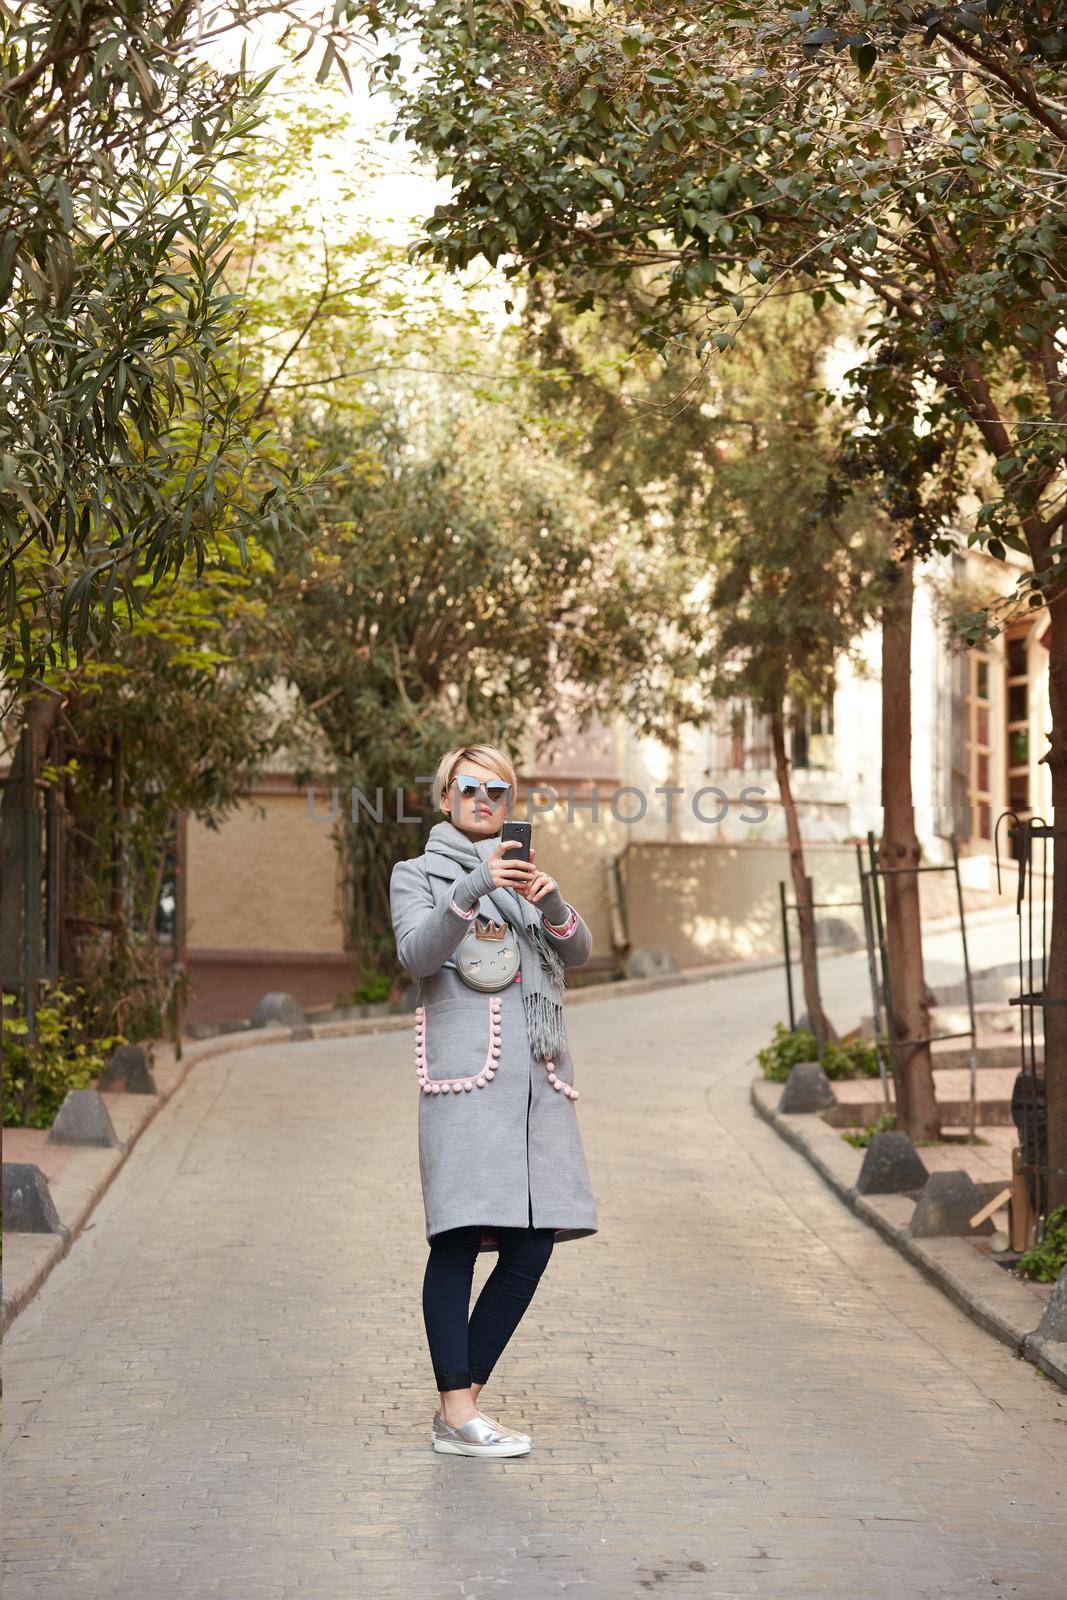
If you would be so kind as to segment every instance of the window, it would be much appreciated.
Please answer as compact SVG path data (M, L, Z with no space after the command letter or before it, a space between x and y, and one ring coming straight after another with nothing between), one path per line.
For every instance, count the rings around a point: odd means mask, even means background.
M985 841L992 841L994 818L991 675L992 659L988 653L975 649L970 656L970 689L967 699L968 761L968 778L973 825L972 836Z
M1030 688L1028 670L1027 636L1031 625L1027 623L1007 632L1005 637L1006 699L1007 800L1009 808L1024 820L1031 808L1029 753L1029 710ZM1012 840L1012 854L1019 855L1017 842Z
M805 706L798 709L790 720L789 729L790 737L789 750L792 767L800 769L825 770L833 765L833 701L829 699L818 707Z
M731 705L719 748L727 770L744 772L774 768L774 756L770 717L756 711L750 702L736 701ZM833 698L816 707L801 706L791 713L787 707L785 721L786 754L793 768L825 771L833 766Z
M741 772L772 767L774 760L769 717L758 714L750 702L735 702L731 707L728 724L726 764L728 770Z
M751 706L747 708L745 735L744 766L757 769L765 769L774 767L774 753L770 719L768 715L757 714Z

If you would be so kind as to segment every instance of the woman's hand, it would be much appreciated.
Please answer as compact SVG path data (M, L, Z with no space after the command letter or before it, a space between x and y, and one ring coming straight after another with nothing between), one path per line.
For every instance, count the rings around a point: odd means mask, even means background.
M509 859L504 853L510 850L521 848L520 840L506 840L501 842L487 859L486 864L496 886L510 888L528 898L527 883L534 869L531 863L520 860Z
M531 845L531 860L530 867L531 875L525 887L519 889L519 893L531 903L535 904L547 896L558 892L558 886L555 881L543 871L534 867L535 848Z

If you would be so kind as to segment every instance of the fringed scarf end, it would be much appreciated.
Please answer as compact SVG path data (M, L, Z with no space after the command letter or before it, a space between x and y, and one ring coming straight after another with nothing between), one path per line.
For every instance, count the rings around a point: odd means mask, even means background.
M531 1047L539 1058L554 1060L562 1056L566 1047L563 1006L543 993L535 992L524 996L528 1034Z

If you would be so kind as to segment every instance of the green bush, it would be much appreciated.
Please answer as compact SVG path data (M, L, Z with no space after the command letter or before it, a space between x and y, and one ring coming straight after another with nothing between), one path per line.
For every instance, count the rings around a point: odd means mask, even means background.
M364 976L361 981L339 997L336 1003L340 1005L352 1005L371 1004L388 1000L392 991L392 984L388 975L379 971L372 971Z
M855 1037L838 1044L828 1044L821 1059L821 1065L830 1079L874 1077L879 1076L878 1057L874 1042L861 1037Z
M800 1062L816 1060L818 1056L817 1042L811 1032L803 1029L791 1031L780 1022L775 1024L772 1042L757 1053L757 1061L766 1079L783 1083L788 1077L793 1066Z
M775 1024L774 1036L770 1044L757 1053L757 1061L765 1078L774 1081L785 1081L794 1065L803 1061L819 1060L827 1076L831 1080L879 1076L877 1053L873 1042L861 1037L852 1038L839 1044L827 1044L820 1059L816 1038L809 1030L801 1029L791 1031L780 1022Z
M1036 1281L1046 1283L1054 1282L1067 1264L1067 1204L1055 1208L1047 1217L1045 1237L1042 1242L1021 1256L1018 1263L1019 1272Z
M50 1128L69 1090L86 1088L101 1072L110 1053L125 1038L121 1034L89 1042L83 1037L78 1007L86 991L78 987L73 993L56 984L43 996L36 1013L36 1040L28 1041L29 1027L16 995L4 993L0 1042L4 1061L3 1124L7 1127Z

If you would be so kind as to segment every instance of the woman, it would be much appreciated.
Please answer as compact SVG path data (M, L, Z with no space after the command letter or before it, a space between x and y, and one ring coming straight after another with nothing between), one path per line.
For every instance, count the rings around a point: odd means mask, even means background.
M515 861L513 841L499 841L518 785L513 765L497 747L477 744L447 752L436 771L442 806L448 817L431 828L423 856L396 862L390 879L391 913L398 957L417 982L415 1034L419 1097L419 1155L429 1255L423 1282L423 1314L440 1405L432 1423L432 1447L446 1453L497 1457L524 1454L531 1448L530 1435L502 1427L476 1406L480 1391L529 1304L556 1242L595 1234L596 1210L577 1121L573 1069L563 1021L564 969L587 962L593 944L587 925L535 862ZM499 1256L468 1319L474 1264L479 1251L496 1249ZM469 974L485 987L470 987L454 959L469 932L476 962Z

